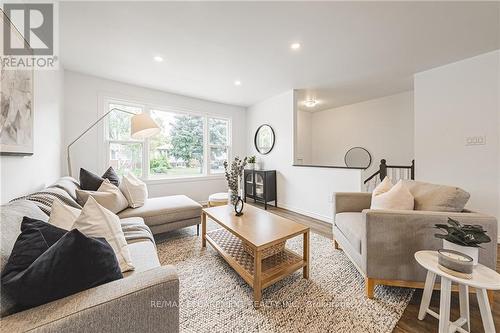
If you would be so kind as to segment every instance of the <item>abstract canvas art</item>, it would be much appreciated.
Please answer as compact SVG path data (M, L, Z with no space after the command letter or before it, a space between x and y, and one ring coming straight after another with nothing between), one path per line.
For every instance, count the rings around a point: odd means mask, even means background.
M5 68L0 64L0 155L29 155L33 154L33 143L34 139L33 132L33 122L34 118L33 101L33 70L22 68L19 69ZM18 37L22 39L22 36L18 33Z

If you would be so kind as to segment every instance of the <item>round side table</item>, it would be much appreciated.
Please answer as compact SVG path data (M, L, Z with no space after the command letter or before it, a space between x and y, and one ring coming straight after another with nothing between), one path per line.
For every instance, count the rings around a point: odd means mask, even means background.
M419 320L423 320L428 313L439 320L439 333L460 332L470 332L469 301L469 287L475 288L483 324L486 333L490 333L495 332L494 324L490 306L487 294L487 290L500 290L500 274L489 268L480 264L474 267L472 279L462 279L449 274L439 269L438 264L438 255L437 251L417 251L414 256L418 263L428 271L425 283L425 288L422 297L418 318ZM450 312L451 286L452 282L457 283L459 287L460 309L460 318L453 322L450 322ZM440 276L441 280L440 307L439 314L429 309L430 302L436 278L436 276ZM466 324L466 329L462 328Z

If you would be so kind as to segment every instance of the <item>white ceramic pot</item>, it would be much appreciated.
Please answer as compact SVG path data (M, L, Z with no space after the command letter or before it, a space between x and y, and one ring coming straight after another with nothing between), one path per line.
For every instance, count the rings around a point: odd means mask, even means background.
M450 242L444 239L443 240L443 248L449 250L453 250L467 255L473 258L473 265L477 265L478 263L479 248L478 247L474 247L464 246Z
M254 170L255 168L255 163L247 163L247 168L251 170Z

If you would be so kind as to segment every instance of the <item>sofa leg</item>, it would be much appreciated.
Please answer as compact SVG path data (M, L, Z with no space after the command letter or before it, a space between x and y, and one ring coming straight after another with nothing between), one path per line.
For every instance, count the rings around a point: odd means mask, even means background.
M195 225L197 226L197 236L199 236L199 232L200 224Z
M334 238L334 248L337 250L341 249L340 248L338 243Z
M374 289L375 285L374 284L374 280L370 278L365 278L365 288L366 296L367 298L372 299L374 296Z

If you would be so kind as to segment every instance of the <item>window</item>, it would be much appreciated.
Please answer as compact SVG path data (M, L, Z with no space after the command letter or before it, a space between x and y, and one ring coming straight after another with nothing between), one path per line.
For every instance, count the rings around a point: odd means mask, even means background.
M150 164L149 171L151 179L196 175L200 175L204 174L204 119L200 116L185 114L181 114L163 111L151 110L151 116L161 128L161 132L150 139L149 152Z
M168 109L154 108L126 103L108 102L107 106L108 110L116 108L136 113L145 112L149 113L161 129L160 133L145 140L133 140L130 135L130 115L119 111L112 112L108 117L107 126L108 159L109 163L121 175L130 171L145 179L157 179L174 178L220 174L224 172L223 163L230 157L230 120L222 118L193 113L172 111Z
M228 120L215 118L209 118L208 120L209 152L210 173L224 173L224 168L223 163L228 160L229 146L229 124Z
M109 164L121 175L131 171L138 176L143 176L143 161L144 141L132 140L130 128L130 119L132 115L119 111L114 111L109 114L107 125L107 133L109 148L108 154ZM116 108L135 113L142 113L142 108L133 106L109 103L108 110Z

